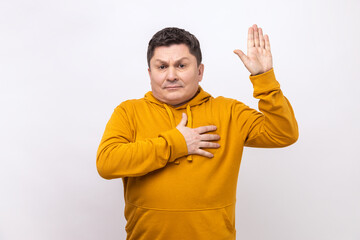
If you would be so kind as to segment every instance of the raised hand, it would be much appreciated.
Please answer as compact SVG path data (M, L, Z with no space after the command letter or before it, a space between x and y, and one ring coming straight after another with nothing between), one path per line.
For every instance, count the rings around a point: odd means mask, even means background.
M187 119L187 115L183 112L181 121L176 128L181 132L185 139L187 146L188 154L195 154L211 158L213 157L213 154L202 149L203 148L218 148L221 146L217 143L210 142L210 141L219 140L220 136L216 134L205 134L206 132L215 131L217 126L211 125L207 126L203 126L196 128L190 128L186 127Z
M256 24L248 29L247 53L246 56L242 51L238 49L234 50L234 53L237 54L251 74L252 75L256 75L261 74L268 71L273 67L272 56L270 47L269 36L267 35L263 36L262 28L258 28Z

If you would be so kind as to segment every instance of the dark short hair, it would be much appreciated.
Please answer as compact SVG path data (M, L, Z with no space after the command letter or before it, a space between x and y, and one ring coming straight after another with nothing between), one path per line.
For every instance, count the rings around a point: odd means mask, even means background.
M199 66L202 60L202 57L199 40L192 34L186 30L174 27L168 27L161 30L154 34L152 38L149 42L147 53L147 60L149 68L150 66L150 61L153 56L156 47L165 46L169 46L173 44L186 44L188 47L191 54L194 55L197 61L197 65Z

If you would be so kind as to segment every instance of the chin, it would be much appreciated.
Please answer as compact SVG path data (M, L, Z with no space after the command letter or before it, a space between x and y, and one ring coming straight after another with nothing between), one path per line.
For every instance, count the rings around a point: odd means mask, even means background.
M183 97L177 96L170 96L163 98L163 102L171 105L177 105L182 103L186 101L187 100Z
M171 105L177 105L183 103L181 102L185 102L177 99L166 99L164 102Z
M186 102L192 98L193 96L193 94L189 94L186 90L182 88L182 89L167 91L160 92L162 93L159 97L158 99L167 104L173 105L173 106L181 104Z

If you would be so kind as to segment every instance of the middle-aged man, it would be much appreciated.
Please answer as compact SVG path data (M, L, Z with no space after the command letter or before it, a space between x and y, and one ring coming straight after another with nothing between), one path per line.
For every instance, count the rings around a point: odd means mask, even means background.
M151 90L143 98L125 101L116 107L107 125L97 153L97 168L100 175L106 179L122 178L124 189L127 240L236 240L235 219L235 211L237 180L244 146L255 147L284 147L296 142L298 135L297 123L290 103L284 96L274 74L268 34L264 36L262 30L255 23L248 31L247 56L240 50L234 50L251 74L250 79L254 88L254 97L259 99L259 112L236 100L223 97L214 98L199 86L204 70L199 42L194 35L182 29L176 28L166 28L156 33L149 42L147 57L149 66L148 71L151 82ZM227 79L219 79L221 83Z

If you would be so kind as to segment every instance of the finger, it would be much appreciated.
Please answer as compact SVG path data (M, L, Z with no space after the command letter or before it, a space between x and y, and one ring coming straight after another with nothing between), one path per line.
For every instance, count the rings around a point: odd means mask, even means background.
M200 136L200 140L203 141L212 141L219 140L220 138L220 136L216 134L203 134L201 135Z
M248 38L247 47L248 49L252 47L254 47L254 38L253 31L254 31L252 27L251 26L248 30Z
M220 144L211 142L199 142L199 148L219 148L220 146Z
M265 35L264 39L265 37L265 49L269 51L271 51L269 37L268 35Z
M263 48L264 48L265 44L265 42L262 29L260 27L259 29L259 33L260 47Z
M259 47L260 46L259 43L259 34L258 29L256 24L254 24L253 28L254 26L254 41L255 47Z
M248 57L240 50L236 49L238 50L234 50L234 52L237 56L238 54L238 56L244 64L248 61Z
M214 125L209 125L207 126L202 126L194 129L194 131L200 134L211 131L214 131L218 128Z
M182 113L182 118L179 124L179 125L183 126L186 126L187 122L187 117L186 113Z
M198 149L195 153L195 154L203 156L210 158L213 158L214 156L213 154L204 150L200 149Z

